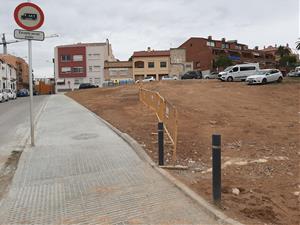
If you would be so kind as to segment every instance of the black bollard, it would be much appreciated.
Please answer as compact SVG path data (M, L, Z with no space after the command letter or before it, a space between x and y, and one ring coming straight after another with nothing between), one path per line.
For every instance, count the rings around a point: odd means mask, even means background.
M221 135L214 134L213 136L212 134L212 181L213 191L212 189L213 196L213 200L215 204L219 205L221 201Z
M163 122L159 122L158 125L158 150L159 162L159 166L163 166L164 164L164 127Z

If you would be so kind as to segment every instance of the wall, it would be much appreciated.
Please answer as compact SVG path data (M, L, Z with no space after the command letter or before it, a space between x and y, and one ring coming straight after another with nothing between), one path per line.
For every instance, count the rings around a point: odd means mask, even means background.
M95 84L100 85L103 83L104 79L104 62L108 57L107 51L107 47L108 46L105 45L101 46L87 46L86 48L87 62L86 60L87 66L87 76L89 81L87 82Z
M170 52L170 63L171 61L170 68L170 73L169 71L170 76L175 76L179 77L185 73L189 71L193 70L193 63L191 62L186 62L186 49L182 48L178 48L176 49L171 49Z
M106 81L115 80L125 80L132 79L133 77L132 61L118 61L114 62L105 62L104 65L104 78Z

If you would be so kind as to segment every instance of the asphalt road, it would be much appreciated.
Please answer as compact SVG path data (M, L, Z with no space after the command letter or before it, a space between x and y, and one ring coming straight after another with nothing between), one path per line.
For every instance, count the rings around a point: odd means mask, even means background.
M29 122L29 97L22 97L24 98L19 98L15 100L11 100L7 102L0 103L0 169L5 162L12 151L17 150L23 146L19 146L21 141L30 127ZM34 96L34 117L42 106L47 100L48 96Z

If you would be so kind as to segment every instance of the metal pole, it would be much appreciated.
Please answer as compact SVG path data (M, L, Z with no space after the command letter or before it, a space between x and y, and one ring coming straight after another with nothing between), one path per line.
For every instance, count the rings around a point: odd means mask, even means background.
M212 137L212 176L213 182L212 180L213 186L213 200L216 205L219 205L221 202L221 135L215 134Z
M159 166L163 166L164 164L164 126L162 122L159 122L158 125L158 149L159 153L158 151L159 159Z
M32 41L30 40L28 40L28 50L29 68L29 82L30 100L30 118L31 136L31 146L33 146L35 145L34 140L34 130L33 113L33 88L32 71Z

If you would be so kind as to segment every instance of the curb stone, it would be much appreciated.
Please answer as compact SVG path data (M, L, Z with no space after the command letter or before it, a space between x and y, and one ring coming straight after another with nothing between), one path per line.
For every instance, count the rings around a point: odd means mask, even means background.
M142 160L146 162L160 174L164 177L171 183L179 189L186 195L199 205L206 213L219 222L219 224L230 225L243 225L243 224L227 216L222 212L215 208L203 198L188 187L165 170L157 166L154 161L150 158L139 143L129 135L127 133L123 133L111 124L103 119L93 112L84 106L80 104L70 97L65 96L83 108L89 113L96 118L102 122L112 130L128 144L136 153Z

